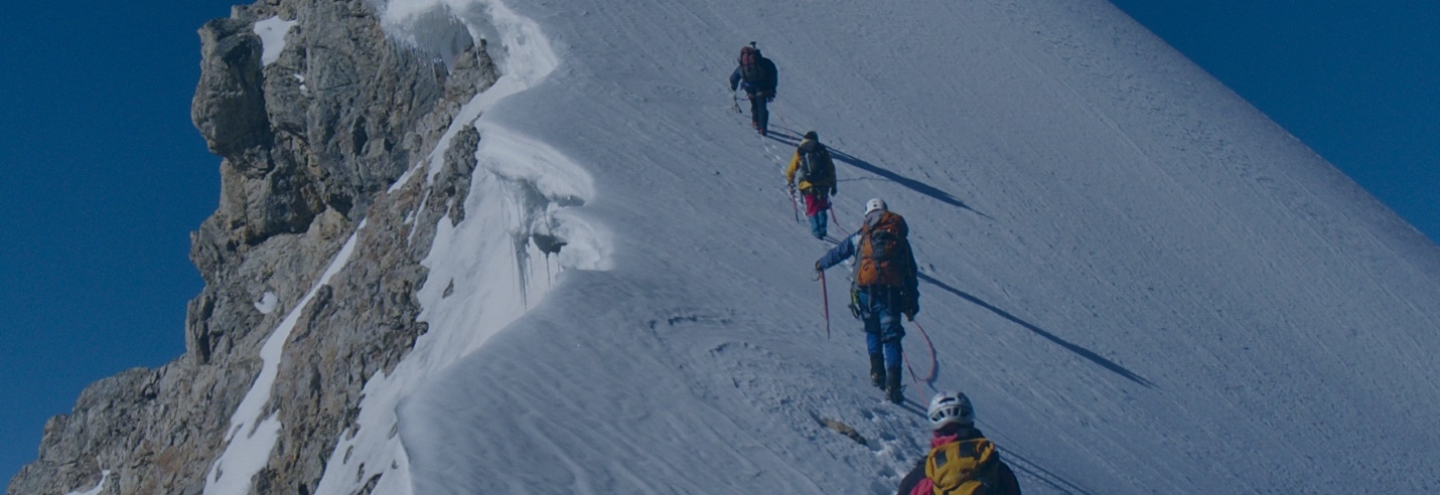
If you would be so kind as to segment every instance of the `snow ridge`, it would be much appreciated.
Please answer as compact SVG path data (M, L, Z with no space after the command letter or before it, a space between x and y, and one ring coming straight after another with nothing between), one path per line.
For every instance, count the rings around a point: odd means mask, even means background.
M413 34L463 25L472 38L493 40L487 45L503 74L495 84L466 103L425 164L427 185L440 170L454 134L473 124L483 137L475 153L479 161L465 205L466 219L455 225L448 216L439 220L430 254L422 263L430 270L427 282L417 293L423 309L419 317L430 329L389 375L379 372L366 383L356 426L338 441L315 493L321 495L346 495L368 489L372 493L413 494L413 480L396 410L407 397L532 308L555 286L564 270L606 270L611 267L608 234L572 211L594 197L591 177L573 161L551 147L484 118L484 112L503 99L534 86L558 66L558 59L534 22L516 15L498 1L391 1L384 10L386 33L430 51L444 54L452 37L430 46ZM411 179L418 166L400 179L402 183Z
M845 318L843 273L832 272L828 294L836 338L824 340L821 291L806 269L827 247L797 225L777 171L802 133L816 128L839 162L838 224L852 231L866 198L882 197L907 219L922 274L923 339L906 339L912 360L931 346L939 366L931 383L909 383L912 399L936 389L965 391L973 399L982 430L999 444L1029 493L1199 493L1218 482L1262 492L1387 491L1430 494L1440 481L1431 457L1440 437L1414 411L1434 410L1440 395L1433 359L1440 282L1407 266L1395 245L1435 267L1434 245L1412 246L1381 205L1348 196L1352 184L1254 110L1101 0L873 3L675 2L664 4L562 0L509 5L550 33L493 0L396 0L382 7L387 33L437 57L481 38L506 77L464 106L449 134L474 126L481 134L463 222L439 221L418 298L428 328L402 362L366 382L359 415L336 444L316 493L889 493L926 447L923 405L884 403L868 384L858 324ZM737 47L756 35L785 74L767 138L757 137L722 89ZM431 181L451 138L403 179L411 186ZM832 431L831 420L851 427L863 441ZM1336 474L1336 461L1370 476Z

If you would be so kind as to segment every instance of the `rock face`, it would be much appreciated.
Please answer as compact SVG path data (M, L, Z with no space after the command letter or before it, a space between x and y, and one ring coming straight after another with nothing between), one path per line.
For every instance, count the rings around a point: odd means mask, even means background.
M192 234L191 259L201 271L207 286L188 306L185 355L158 370L136 369L94 383L83 392L71 413L47 421L38 460L24 467L8 484L7 495L63 494L96 486L104 469L111 473L100 494L200 494L209 470L223 448L230 418L262 367L258 350L281 321L298 309L299 322L288 340L266 412L278 410L284 428L265 468L251 480L253 493L311 493L338 438L357 416L361 387L371 375L396 365L426 328L415 320L420 308L413 295L428 275L419 262L428 253L436 223L446 215L457 221L475 164L474 150L481 136L470 126L458 133L439 173L430 180L421 172L396 185L407 170L426 159L463 104L499 77L482 41L469 44L448 63L396 44L383 35L373 6L365 0L265 0L233 9L230 18L213 20L200 28L203 73L192 104L192 118L211 151L221 156L222 193L217 211ZM348 264L302 308L295 308L363 219L366 223ZM266 43L254 31L255 22L275 17L299 22L286 33L284 49L272 63L261 63ZM268 292L276 303L260 304Z

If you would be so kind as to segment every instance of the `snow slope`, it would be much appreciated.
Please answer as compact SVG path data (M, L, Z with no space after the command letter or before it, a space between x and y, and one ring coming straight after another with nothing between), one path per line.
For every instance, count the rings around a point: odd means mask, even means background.
M916 408L885 404L867 383L862 336L844 309L844 270L829 273L833 338L825 339L819 289L807 269L827 248L794 223L779 171L799 133L814 128L840 159L836 213L844 229L854 229L863 200L879 195L908 220L923 275L920 322L933 342L937 371L929 387L964 390L975 401L981 428L1000 444L1028 493L1364 492L1421 493L1440 489L1440 385L1435 356L1440 347L1440 250L1263 115L1102 0L1041 0L759 2L557 0L497 3L493 0L392 0L386 29L403 34L445 17L488 39L510 78L466 108L482 133L481 162L463 222L438 234L422 299L430 331L393 375L372 378L355 434L341 440L317 493L350 493L378 479L377 493L886 493L922 451L926 433ZM724 85L739 46L754 39L781 69L773 139L758 138L732 108ZM905 345L918 372L931 367L925 340L912 325ZM570 241L555 257L530 241L537 232ZM868 446L826 429L827 418L851 424Z

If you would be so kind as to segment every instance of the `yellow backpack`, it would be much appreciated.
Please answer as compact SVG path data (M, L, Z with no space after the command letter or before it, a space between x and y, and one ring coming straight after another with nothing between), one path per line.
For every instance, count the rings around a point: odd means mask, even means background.
M986 493L984 480L992 479L995 473L998 459L993 443L984 438L978 438L949 443L933 448L927 457L926 464L926 475L932 484L935 495L982 495Z

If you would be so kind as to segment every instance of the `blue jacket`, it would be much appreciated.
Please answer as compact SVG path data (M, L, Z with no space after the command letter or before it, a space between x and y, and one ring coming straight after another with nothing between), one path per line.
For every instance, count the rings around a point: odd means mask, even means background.
M859 231L841 240L839 244L828 251L817 263L817 267L822 270L827 269L852 257L856 254Z

